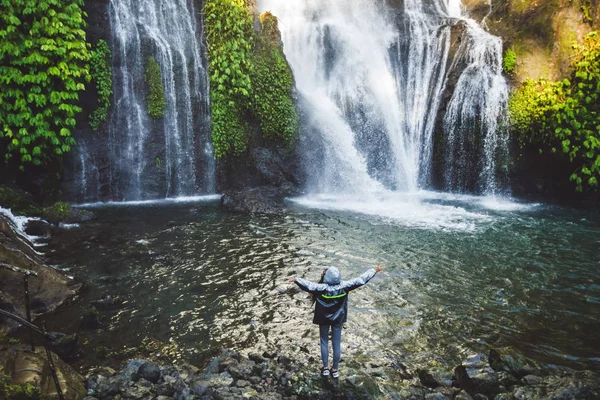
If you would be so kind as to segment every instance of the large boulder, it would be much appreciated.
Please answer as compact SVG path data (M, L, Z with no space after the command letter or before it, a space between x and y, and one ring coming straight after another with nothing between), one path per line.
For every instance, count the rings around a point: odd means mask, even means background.
M55 384L51 374L49 365L45 350L39 346L34 353L22 346L15 347L0 349L0 375L5 375L9 376L12 384L19 385L30 384L36 387L40 388L42 395L52 399L57 398L57 393ZM63 395L66 400L76 400L84 398L86 393L82 377L72 368L61 360L59 357L52 353L52 357L61 390Z
M15 229L14 223L4 215L0 214L0 264L4 264L33 271L38 275L29 277L29 293L32 315L34 317L54 310L75 293L79 286L64 274L46 265L39 252L36 251L31 243ZM23 275L4 268L0 268L0 308L22 316L26 314L25 308ZM0 337L19 326L15 321L0 316Z

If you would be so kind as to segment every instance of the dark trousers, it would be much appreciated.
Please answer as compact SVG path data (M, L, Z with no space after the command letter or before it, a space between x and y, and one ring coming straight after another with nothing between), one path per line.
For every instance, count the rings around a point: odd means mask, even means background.
M327 367L329 354L328 347L328 341L329 331L331 327L331 334L333 353L333 369L338 369L339 362L341 357L341 341L342 325L337 326L325 325L320 325L320 339L321 355L323 363L323 366Z

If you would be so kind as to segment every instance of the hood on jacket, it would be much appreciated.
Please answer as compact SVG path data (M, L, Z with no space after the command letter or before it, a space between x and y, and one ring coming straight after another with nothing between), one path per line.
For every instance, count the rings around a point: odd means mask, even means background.
M333 286L340 284L341 280L341 274L338 268L334 267L331 267L327 269L323 282L328 285Z

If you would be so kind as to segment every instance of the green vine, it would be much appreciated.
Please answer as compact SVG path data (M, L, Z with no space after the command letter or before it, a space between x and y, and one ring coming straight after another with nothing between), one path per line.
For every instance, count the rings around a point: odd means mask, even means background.
M207 0L204 9L205 22L207 29L207 38L209 61L211 110L212 126L212 139L216 157L220 158L230 153L239 154L245 151L247 147L247 128L243 115L248 106L251 90L250 74L252 73L251 54L253 45L252 36L252 18L243 0Z
M150 56L147 61L145 79L148 86L147 96L148 110L149 116L154 119L159 119L163 117L165 112L166 102L164 95L164 91L159 63L157 61L154 57Z
M528 81L511 97L509 106L513 128L519 132L519 139L522 144L535 143L548 147L553 151L561 149L577 167L570 179L575 182L578 191L582 191L584 187L597 190L600 177L600 41L597 31L587 35L583 44L573 46L574 53L571 65L572 70L570 78L557 82L551 82L546 80Z
M98 94L98 99L99 107L90 115L90 126L95 132L107 120L108 112L110 105L110 98L112 94L112 59L111 52L107 43L102 39L98 41L95 49L91 53L90 67L92 79L95 82Z
M298 118L292 97L292 92L294 84L292 72L279 45L280 35L276 18L268 11L260 16L262 28L252 60L254 67L251 77L253 86L254 98L252 105L252 110L258 118L263 135L267 138L279 138L289 143L297 130Z
M503 69L504 73L508 75L512 75L514 73L516 66L516 62L517 58L516 53L513 49L507 49L504 56L503 61Z
M64 1L52 0L25 1L21 0L0 0L0 7L0 111L0 140L5 146L5 160L19 155L22 170L27 163L38 165L54 155L60 156L71 149L75 142L71 135L76 124L75 115L82 110L76 105L79 98L79 92L85 89L85 82L90 82L89 63L90 56L86 41L83 0Z

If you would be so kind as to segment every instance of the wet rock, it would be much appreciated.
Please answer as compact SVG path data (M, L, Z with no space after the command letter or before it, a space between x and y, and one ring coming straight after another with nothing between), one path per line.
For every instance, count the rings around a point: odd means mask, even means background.
M256 364L252 361L248 360L236 364L231 366L227 369L228 371L234 379L244 379L252 375L254 368Z
M538 385L542 383L543 382L543 378L540 377L535 375L528 375L522 378L522 382L526 384L527 385Z
M447 400L451 398L441 393L430 393L425 396L425 400Z
M94 307L86 311L82 316L80 321L80 325L81 329L88 330L92 330L101 329L102 325L98 311Z
M138 372L137 372L140 377L148 381L153 383L157 383L161 377L161 373L160 369L157 365L147 362L140 366Z
M273 359L277 357L277 354L273 352L274 353L270 353L266 351L262 354L263 357L269 359Z
M57 332L50 332L49 334L52 338L50 344L50 349L58 355L64 359L68 359L73 357L77 354L78 350L79 339L77 334L69 335Z
M475 385L469 376L465 367L462 365L456 367L454 371L456 379L461 389L465 390L469 394L475 393Z
M150 387L146 387L137 385L135 386L130 387L126 388L123 392L123 395L125 398L137 400L145 398L149 395L151 391Z
M41 220L31 220L26 223L24 228L25 232L29 235L33 236L46 237L51 235L52 231L52 226L48 222Z
M93 301L91 303L92 306L98 310L107 310L119 308L123 304L123 300L118 296L114 296L108 295L103 298L99 300Z
M0 372L9 375L12 383L17 385L30 384L39 388L43 396L50 398L56 397L56 388L52 377L50 371L46 354L44 348L38 347L33 353L28 346L12 346L8 349L0 349ZM68 400L77 400L85 397L86 393L83 383L83 378L74 370L60 359L57 355L52 353L53 362L54 362L59 383L65 399Z
M420 381L423 386L431 388L435 388L441 385L437 382L437 381L428 371L424 370L417 370L417 373Z
M209 389L211 385L209 381L203 380L197 380L196 382L195 380L191 386L191 389L194 394L201 396L206 393Z
M245 380L239 379L241 380L237 380L235 384L236 384L237 387L242 388L246 387L250 385L250 382L249 382Z
M251 361L253 361L258 364L260 364L264 362L266 360L258 354L254 353L250 353L248 357Z
M252 213L275 214L281 213L285 208L283 202L287 192L278 188L268 186L264 187L249 189L241 191L236 191L226 192L222 199L222 205L231 211L246 213Z

